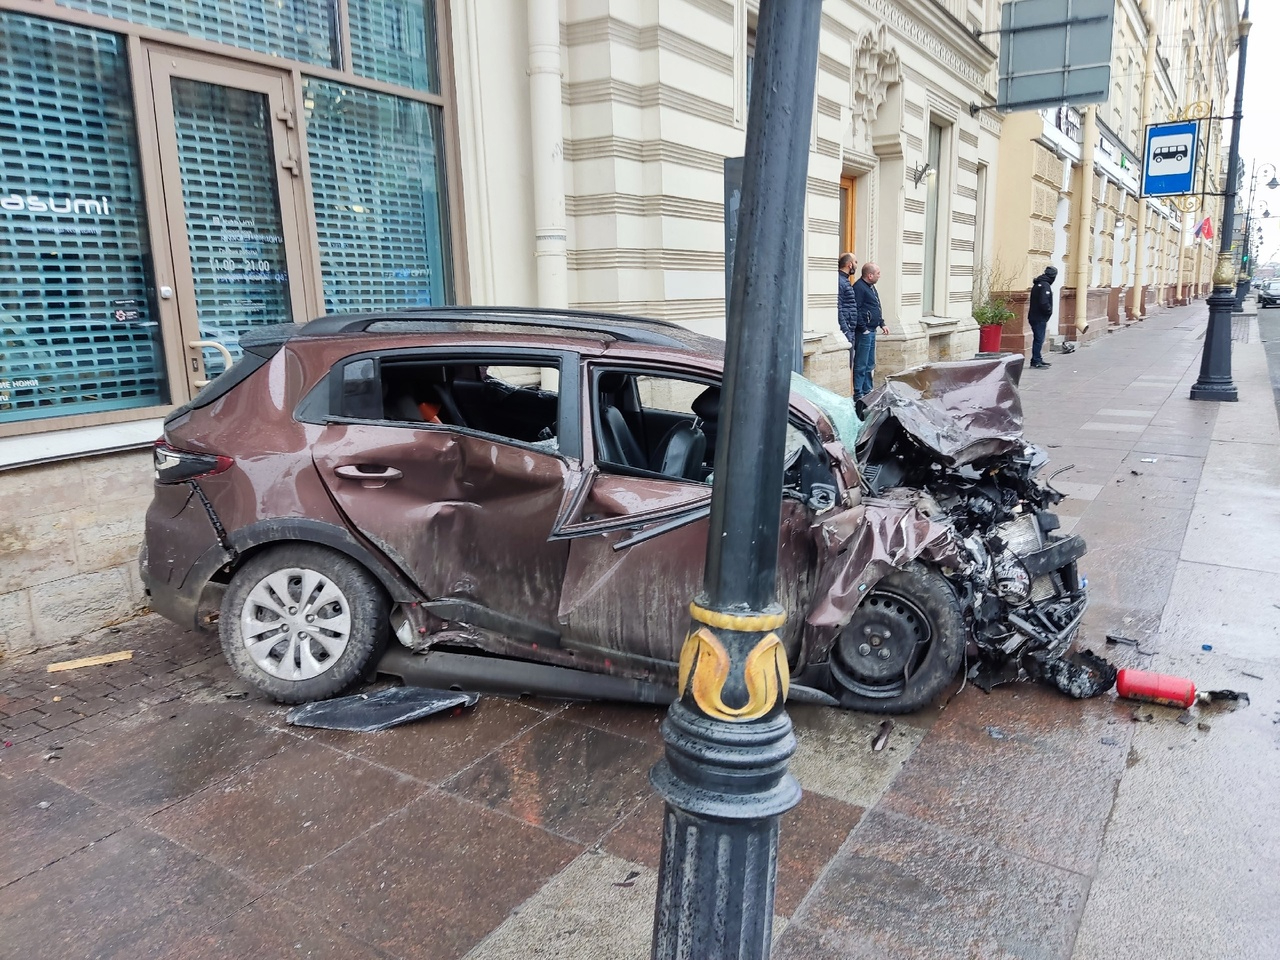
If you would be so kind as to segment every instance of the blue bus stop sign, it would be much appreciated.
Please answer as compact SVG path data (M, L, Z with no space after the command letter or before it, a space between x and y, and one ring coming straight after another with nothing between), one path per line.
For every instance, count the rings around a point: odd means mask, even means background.
M1143 173L1143 196L1167 196L1194 193L1198 123L1193 121L1159 124L1148 127Z

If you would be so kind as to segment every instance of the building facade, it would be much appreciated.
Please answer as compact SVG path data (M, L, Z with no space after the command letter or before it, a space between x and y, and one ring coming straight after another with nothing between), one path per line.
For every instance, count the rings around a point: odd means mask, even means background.
M1025 353L1032 335L1025 322L1027 296L1033 278L1049 265L1057 267L1056 334L1064 339L1087 340L1143 318L1151 307L1184 302L1209 293L1217 245L1196 228L1208 217L1215 230L1221 218L1221 200L1208 194L1221 192L1225 144L1220 120L1202 122L1199 149L1205 159L1196 184L1206 195L1183 200L1139 197L1146 125L1170 120L1218 117L1229 112L1229 94L1234 78L1227 70L1238 32L1236 0L1117 0L1113 41L1110 97L1100 105L1013 114L1006 117L999 150L1000 198L990 269L994 285L1018 316L1004 327L1002 346Z

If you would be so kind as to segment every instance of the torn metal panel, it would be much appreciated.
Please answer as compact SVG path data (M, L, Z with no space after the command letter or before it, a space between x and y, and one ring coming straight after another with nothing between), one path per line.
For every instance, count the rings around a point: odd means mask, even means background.
M893 375L866 399L867 415L856 445L858 463L867 463L879 446L892 439L888 435L899 429L949 466L961 466L1013 451L1020 445L1023 431L1022 407L1017 389L1022 363L1021 356L1008 356L995 359L934 363Z
M477 694L410 686L388 688L369 694L360 694L305 704L291 709L286 716L287 722L293 725L317 728L361 732L381 731L462 706L474 706L478 700Z
M858 505L820 522L814 528L819 554L819 578L815 593L816 599L805 621L825 638L825 643L815 645L815 654L825 651L840 628L848 624L855 610L876 583L892 569L904 567L913 560L924 559L942 566L958 568L964 561L952 526L926 516L912 499L866 498Z

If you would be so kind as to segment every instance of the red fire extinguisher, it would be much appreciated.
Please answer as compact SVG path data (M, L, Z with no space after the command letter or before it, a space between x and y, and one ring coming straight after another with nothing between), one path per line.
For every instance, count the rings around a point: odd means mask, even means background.
M1189 679L1133 669L1120 669L1117 674L1116 689L1119 696L1129 699L1150 702L1163 705L1187 708L1197 701L1197 692L1194 683Z

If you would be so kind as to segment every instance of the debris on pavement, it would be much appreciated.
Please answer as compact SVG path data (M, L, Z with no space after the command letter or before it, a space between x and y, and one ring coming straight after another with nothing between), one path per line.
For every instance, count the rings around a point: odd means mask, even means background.
M46 671L50 673L66 671L92 666L102 665L129 660L133 658L133 650L127 650L47 664Z
M873 752L879 752L883 750L887 743L894 726L893 720L885 720L880 726L877 735L874 737L871 748Z
M1004 739L1008 736L1000 727L994 726L985 726L985 732L993 739L999 740Z
M374 732L388 729L461 706L475 706L479 694L420 687L389 687L371 694L360 694L305 704L291 709L286 716L287 723L299 726L359 732Z
M1155 656L1154 652L1142 650L1140 641L1119 635L1113 634L1107 634L1105 637L1106 644L1111 645L1121 644L1133 647L1138 654L1144 656Z
M37 805L38 808L42 810L48 810L51 806L51 802L47 801L40 801Z
M1153 722L1155 718L1154 712L1140 708L1135 708L1130 715L1131 721L1138 723L1146 723Z
M1030 671L1035 678L1047 682L1072 698L1083 699L1094 697L1109 690L1116 684L1117 672L1115 667L1089 650L1084 649L1057 660L1031 661L1032 667Z
M1141 462L1146 463L1158 463L1158 458L1152 457L1150 458L1141 458Z
M628 888L633 887L636 879L640 877L640 871L630 870L622 881L614 882L613 886L617 887Z

